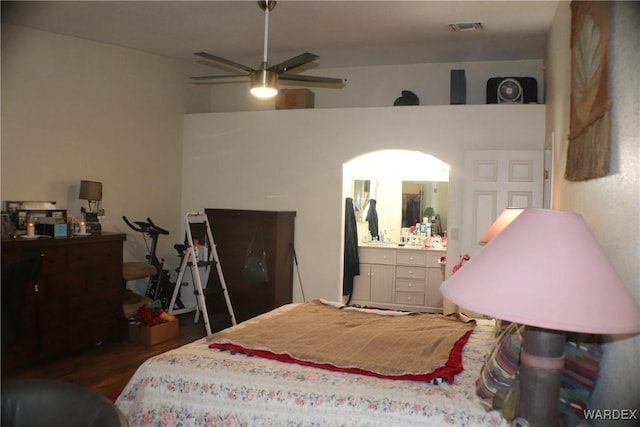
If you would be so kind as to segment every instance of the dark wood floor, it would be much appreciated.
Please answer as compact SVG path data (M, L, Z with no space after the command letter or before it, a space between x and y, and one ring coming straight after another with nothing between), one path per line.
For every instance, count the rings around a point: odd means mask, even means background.
M153 346L147 346L130 342L126 331L122 342L106 343L85 350L79 353L23 370L3 375L2 380L22 378L52 379L76 383L97 391L111 398L117 395L125 386L137 368L148 358L166 351L191 342L206 335L205 327L201 315L199 323L194 324L194 313L188 313L179 316L179 336Z

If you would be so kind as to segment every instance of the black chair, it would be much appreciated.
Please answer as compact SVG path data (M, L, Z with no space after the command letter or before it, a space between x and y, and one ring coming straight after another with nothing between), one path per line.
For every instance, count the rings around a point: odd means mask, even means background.
M128 424L122 412L109 400L104 396L92 390L76 384L51 380L25 379L8 381L2 384L1 397L2 408L1 423L2 427L47 427L54 426L77 427L126 427Z
M1 319L2 321L1 334L2 349L3 353L16 343L21 337L24 318L24 306L27 287L35 281L38 274L43 254L39 251L29 251L23 253L13 260L2 279L0 300L1 298Z

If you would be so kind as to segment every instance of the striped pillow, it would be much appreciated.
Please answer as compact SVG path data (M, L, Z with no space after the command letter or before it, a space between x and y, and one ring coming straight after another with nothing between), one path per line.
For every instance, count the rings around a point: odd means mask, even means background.
M565 345L565 361L561 379L560 402L559 408L560 416L559 425L563 427L576 426L584 417L583 409L586 409L598 375L599 364L602 353L600 344L580 341L567 341ZM497 338L495 347L489 354L480 372L480 376L476 382L476 392L487 409L492 409L493 397L497 391L511 386L519 368L524 326L516 324L509 324ZM575 339L569 335L570 340Z
M482 402L488 409L492 409L492 403L493 397L498 390L510 387L519 368L520 360L520 354L522 343L522 333L525 326L514 323L510 323L499 335L496 341L496 345L489 354L481 369L480 376L476 382L476 392L478 396L482 398Z
M584 409L587 409L591 393L594 387L598 374L599 364L602 353L601 345L596 343L577 342L567 341L565 348L565 363L561 379L560 402L560 419L559 426L563 427L576 426L584 419Z

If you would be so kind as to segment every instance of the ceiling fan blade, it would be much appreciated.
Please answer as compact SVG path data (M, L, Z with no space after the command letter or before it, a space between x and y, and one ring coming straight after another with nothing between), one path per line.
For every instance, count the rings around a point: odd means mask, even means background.
M220 81L224 80L225 82L242 81L248 81L249 75L210 75L206 76L198 76L190 77L191 80L198 82L213 82Z
M246 66L226 59L215 55L210 54L206 52L196 52L194 54L203 58L216 62L227 65L231 67L239 69L250 73L255 70L251 68Z
M325 77L315 76L296 74L288 74L280 74L278 77L279 80L298 81L305 82L318 83L322 83L342 86L346 85L347 81L346 79Z
M319 58L319 56L312 53L307 52L293 57L271 67L269 69L279 74L288 71L313 61Z

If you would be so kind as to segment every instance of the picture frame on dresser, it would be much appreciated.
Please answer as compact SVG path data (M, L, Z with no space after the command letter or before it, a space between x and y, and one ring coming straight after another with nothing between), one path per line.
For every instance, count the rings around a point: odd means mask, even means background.
M38 220L36 218L50 217L60 219L62 223L67 221L67 209L58 209L56 201L4 201L4 210L13 224L17 234L22 234L26 233L28 221Z

